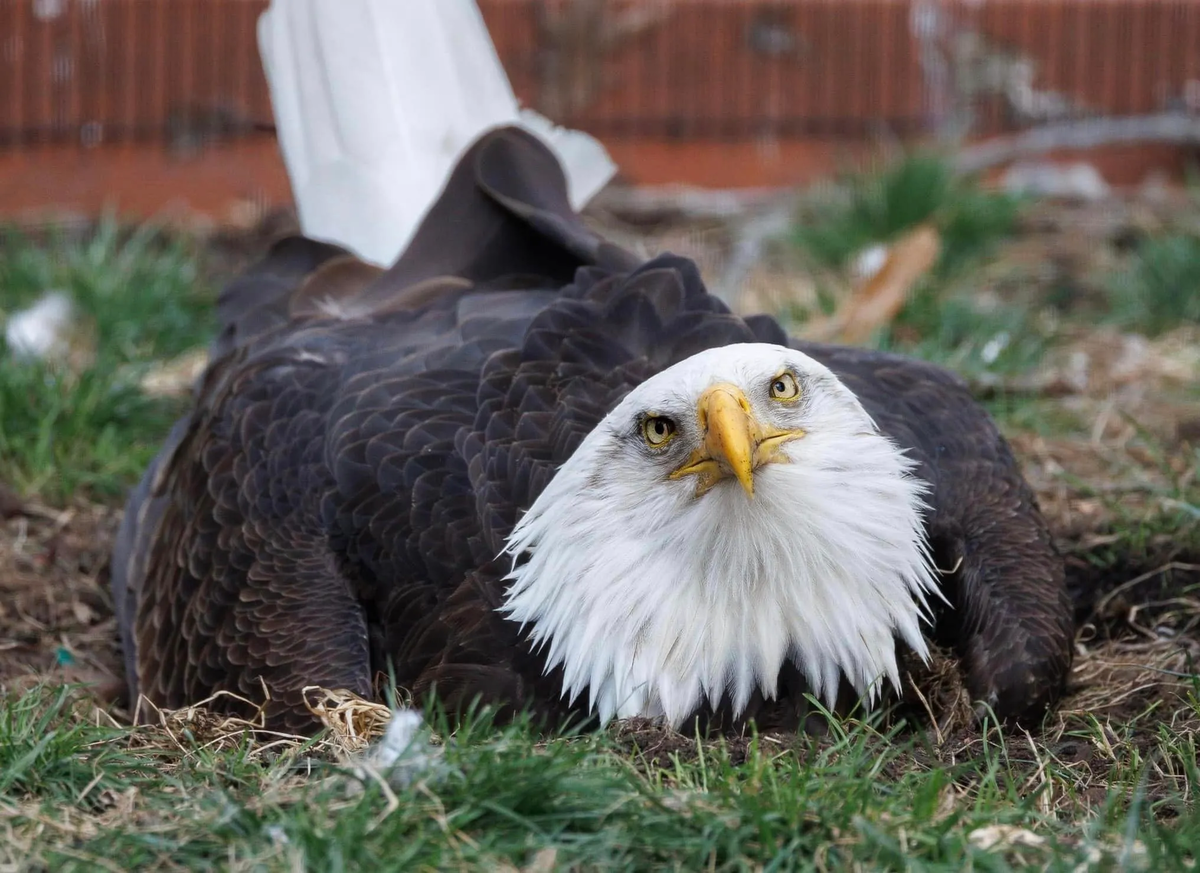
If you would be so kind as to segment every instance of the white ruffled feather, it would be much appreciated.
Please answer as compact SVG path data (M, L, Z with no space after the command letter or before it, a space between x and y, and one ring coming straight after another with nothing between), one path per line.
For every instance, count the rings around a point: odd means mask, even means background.
M515 560L503 611L513 620L532 625L532 639L547 650L547 669L563 665L565 693L573 700L587 690L589 705L602 717L661 717L676 727L705 700L714 706L727 694L740 715L755 688L774 698L780 670L789 658L799 666L816 695L832 706L843 674L870 705L879 695L883 679L899 686L895 638L927 658L920 622L928 617L927 592L937 591L921 519L925 484L912 475L913 462L877 429L855 397L823 366L799 352L773 345L743 344L705 351L653 377L635 390L588 436L517 525L506 547ZM751 500L732 479L697 497L694 481L666 479L669 469L639 446L633 421L643 411L694 417L699 394L716 381L742 386L760 419L803 428L807 436L784 445L792 463L766 465L755 472L755 496ZM794 410L772 407L765 398L754 400L786 364L799 374L806 395Z

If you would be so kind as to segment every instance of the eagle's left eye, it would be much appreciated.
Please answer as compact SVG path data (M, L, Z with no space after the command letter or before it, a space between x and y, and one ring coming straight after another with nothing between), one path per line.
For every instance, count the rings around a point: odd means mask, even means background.
M652 448L660 448L665 445L674 437L676 430L675 422L669 418L662 416L647 416L642 423L642 432L645 442Z
M770 395L773 400L786 401L796 400L801 392L796 378L790 373L784 372L773 379L770 385Z

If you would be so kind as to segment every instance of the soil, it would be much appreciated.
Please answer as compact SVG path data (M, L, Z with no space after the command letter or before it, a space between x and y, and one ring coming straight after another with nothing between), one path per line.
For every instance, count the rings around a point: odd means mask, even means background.
M42 681L83 682L94 685L102 699L113 699L122 689L124 680L111 595L108 589L107 567L110 545L121 515L118 508L81 504L54 511L31 502L10 508L11 516L0 523L0 687L24 688Z

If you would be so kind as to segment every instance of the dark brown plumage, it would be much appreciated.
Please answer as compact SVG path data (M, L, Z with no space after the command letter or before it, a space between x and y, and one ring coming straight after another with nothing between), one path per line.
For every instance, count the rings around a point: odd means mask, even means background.
M515 522L592 428L635 384L704 348L746 341L791 344L837 372L884 431L919 461L919 475L932 485L928 532L952 608L940 611L935 634L962 654L968 689L1003 716L1038 713L1059 695L1070 663L1072 624L1061 559L1007 444L960 379L937 367L887 354L792 341L770 317L739 318L707 293L692 262L666 254L645 263L592 234L568 207L561 170L549 152L527 134L505 128L486 135L464 157L405 255L387 272L368 267L337 247L294 237L281 242L255 267L227 287L218 304L222 327L190 415L180 422L131 498L113 558L113 582L131 690L162 706L177 707L225 689L259 700L263 682L271 689L271 723L303 732L315 727L300 698L304 685L346 688L368 697L380 672L420 697L434 690L451 709L478 697L512 711L528 706L552 718L569 714L557 669L547 674L514 623L497 614L505 568L496 558ZM799 676L785 675L780 701L752 700L750 716L785 720L803 710Z

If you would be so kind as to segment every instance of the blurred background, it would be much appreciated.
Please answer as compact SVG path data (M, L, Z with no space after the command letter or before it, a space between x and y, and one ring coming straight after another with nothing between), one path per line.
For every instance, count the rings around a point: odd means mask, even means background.
M1200 186L1200 0L477 0L497 55L520 103L602 142L619 170L584 213L604 234L647 255L667 250L695 258L712 289L738 311L771 311L799 335L895 350L936 361L960 373L995 416L1022 458L1078 574L1200 555L1200 454ZM0 380L0 478L12 504L60 507L82 500L108 520L180 410L212 332L212 303L223 282L297 222L256 33L266 0L0 0L0 316L5 322Z
M591 132L607 145L626 184L753 188L810 184L877 154L918 142L963 146L1073 120L1171 115L1200 120L1200 8L1191 0L479 0L478 4L517 98L557 122ZM273 117L254 28L266 0L0 0L0 209L7 218L95 212L113 202L129 213L153 214L165 208L189 208L218 221L245 222L250 208L267 209L289 203L288 181L273 138ZM1083 157L1109 185L1138 185L1153 177L1178 183L1197 144L1196 127L1179 126L1175 140L1151 123L1108 142L1083 142L1064 132L1054 158ZM1012 159L1047 156L1040 148L971 154L969 168L1000 172ZM1097 145L1081 157L1071 146Z

